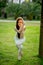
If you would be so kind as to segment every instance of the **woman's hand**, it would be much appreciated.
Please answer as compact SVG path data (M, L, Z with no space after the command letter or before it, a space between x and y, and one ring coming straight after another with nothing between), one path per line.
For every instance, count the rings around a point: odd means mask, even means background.
M19 30L16 28L15 29L16 32L21 33L22 29L22 25Z
M26 27L24 24L24 29L25 31Z

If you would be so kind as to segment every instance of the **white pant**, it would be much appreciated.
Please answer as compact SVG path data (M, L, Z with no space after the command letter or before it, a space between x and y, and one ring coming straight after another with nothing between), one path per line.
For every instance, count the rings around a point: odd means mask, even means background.
M17 44L19 45L16 45L18 49L18 60L21 60L22 50L23 46L21 44Z
M20 60L22 55L22 51L23 45L22 45L25 40L25 37L21 39L17 38L19 37L14 37L15 42L18 49L18 60Z

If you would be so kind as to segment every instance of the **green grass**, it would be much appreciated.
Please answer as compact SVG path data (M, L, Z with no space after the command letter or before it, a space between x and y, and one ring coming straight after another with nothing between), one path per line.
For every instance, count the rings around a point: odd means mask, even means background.
M26 28L25 35L26 39L23 45L24 46L23 49L23 56L20 62L19 60L18 62L17 57L18 51L15 45L14 37L16 32L14 31L15 23L13 22L7 22L9 23L5 22L7 23L3 22L0 22L0 65L43 65L43 60L39 58L38 58L39 44L40 28L40 24L36 25L38 24L32 24L32 22L30 26L30 23L26 23Z

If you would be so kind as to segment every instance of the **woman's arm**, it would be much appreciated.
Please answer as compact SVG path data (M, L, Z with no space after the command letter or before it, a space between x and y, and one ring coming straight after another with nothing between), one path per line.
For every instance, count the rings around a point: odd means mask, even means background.
M22 31L22 25L18 31L16 27L15 30L15 31L19 33Z
M26 27L24 24L24 32L26 28Z

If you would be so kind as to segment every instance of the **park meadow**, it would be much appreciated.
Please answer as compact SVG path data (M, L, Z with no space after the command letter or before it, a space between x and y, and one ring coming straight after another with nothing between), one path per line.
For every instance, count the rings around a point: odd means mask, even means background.
M0 22L0 65L43 65L43 60L41 60L38 56L39 51L38 53L39 49L39 44L40 30L40 21L39 24L37 20L37 24L34 20L34 22L25 22L26 28L25 34L24 34L26 39L24 43L23 44L23 56L21 60L22 61L18 61L17 56L17 52L18 54L17 48L16 48L14 39L15 35L16 32L14 31L15 23L16 22Z

